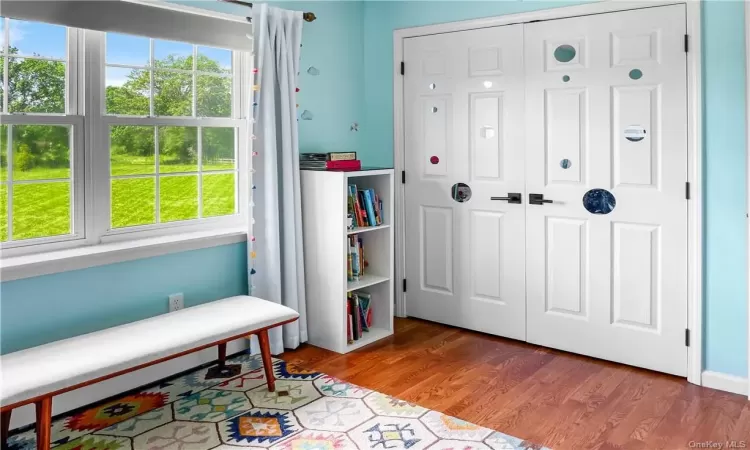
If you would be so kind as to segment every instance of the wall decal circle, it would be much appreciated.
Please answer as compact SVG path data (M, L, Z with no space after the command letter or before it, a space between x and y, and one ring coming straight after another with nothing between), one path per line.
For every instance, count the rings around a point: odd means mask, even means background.
M452 198L457 202L461 203L466 202L470 200L472 194L471 189L467 184L463 183L457 183L452 186L451 193Z
M567 159L562 159L560 162L560 166L561 168L566 169L570 168L572 166L572 162L569 159L565 158Z
M624 135L626 139L632 142L638 142L644 139L646 135L646 129L639 125L631 125L626 127L624 131Z
M563 63L567 63L571 61L575 58L576 54L576 50L572 45L564 44L557 47L554 51L553 55L555 59L559 62Z
M636 80L640 79L643 75L642 71L639 69L633 69L629 72L629 76L632 80Z
M440 161L438 156L433 155L433 156L430 157L430 163L434 165L434 164L438 164L439 162Z
M602 215L611 213L614 209L616 205L616 200L613 194L607 190L598 188L587 191L583 196L582 200L584 208L589 212L593 214L602 214Z

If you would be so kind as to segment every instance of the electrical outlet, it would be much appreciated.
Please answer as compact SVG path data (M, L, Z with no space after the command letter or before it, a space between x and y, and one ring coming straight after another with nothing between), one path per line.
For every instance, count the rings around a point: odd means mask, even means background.
M169 312L173 312L184 308L184 298L183 293L177 293L169 295Z

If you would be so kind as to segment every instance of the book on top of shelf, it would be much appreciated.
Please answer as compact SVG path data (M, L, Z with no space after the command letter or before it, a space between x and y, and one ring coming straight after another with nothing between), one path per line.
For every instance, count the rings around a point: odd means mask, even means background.
M330 152L326 154L328 161L346 161L357 160L357 152Z
M306 152L299 155L300 161L344 161L357 160L357 152L329 152L325 153L317 152Z

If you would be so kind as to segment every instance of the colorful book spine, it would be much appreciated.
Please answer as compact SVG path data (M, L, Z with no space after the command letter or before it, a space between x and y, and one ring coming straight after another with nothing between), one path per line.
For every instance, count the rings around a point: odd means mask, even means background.
M367 212L367 215L369 226L376 226L377 223L375 217L374 207L373 200L371 196L371 190L364 190L365 204Z
M347 297L346 309L347 315L347 342L351 344L352 342L353 344L352 323L352 317L351 304L349 300L350 296L349 294Z
M356 160L357 156L356 152L328 152L325 158L329 161L341 161Z
M365 261L364 251L364 247L363 242L361 237L357 237L358 245L359 249L360 263L360 274L361 276L365 274L366 260Z
M350 249L352 264L352 277L353 281L358 281L361 273L360 265L361 261L359 253L359 244L358 240L356 236L351 236L349 240L350 242Z
M354 273L352 269L352 254L351 250L347 252L346 257L346 281L354 281Z
M361 161L357 160L337 160L333 161L326 161L325 164L326 169L331 170L350 170L352 171L361 170Z

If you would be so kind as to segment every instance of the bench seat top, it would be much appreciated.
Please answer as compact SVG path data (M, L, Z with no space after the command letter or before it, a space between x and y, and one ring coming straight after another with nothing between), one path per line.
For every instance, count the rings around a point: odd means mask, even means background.
M0 404L9 405L67 388L123 370L205 345L295 319L300 315L290 308L276 303L249 296L236 296L115 327L50 343L4 355L0 359Z

